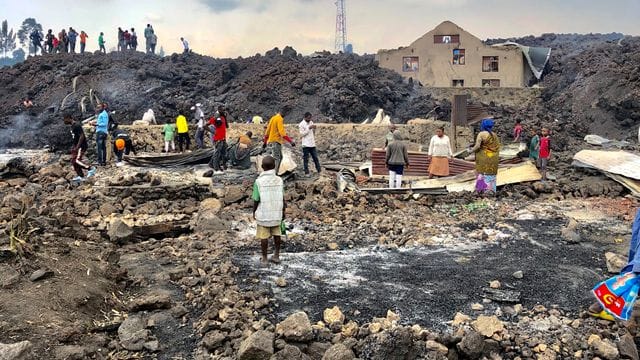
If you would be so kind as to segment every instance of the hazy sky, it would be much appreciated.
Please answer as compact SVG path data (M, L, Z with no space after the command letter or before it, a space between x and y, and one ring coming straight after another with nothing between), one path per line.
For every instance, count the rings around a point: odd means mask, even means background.
M152 23L161 44L168 54L181 50L180 36L186 37L194 51L218 57L250 56L277 47L291 46L305 54L324 49L333 50L335 31L335 0L75 0L0 0L0 20L7 19L11 28L17 29L26 17L35 17L45 29L52 28L57 32L63 27L73 26L77 31L84 30L90 35L88 50L96 50L98 32L104 31L108 49L115 46L118 26L137 29L141 44L145 42L141 32L147 23ZM382 48L394 48L408 44L444 20L451 20L480 38L519 36L552 32L563 33L620 32L632 35L640 35L640 26L637 18L640 13L640 0L357 0L346 0L348 38L357 53L373 53Z

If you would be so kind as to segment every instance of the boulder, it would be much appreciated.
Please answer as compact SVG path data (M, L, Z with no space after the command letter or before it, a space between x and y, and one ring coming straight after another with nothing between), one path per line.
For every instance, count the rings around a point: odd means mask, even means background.
M298 347L291 345L286 344L283 349L279 351L270 358L270 360L310 360L311 358L307 355L303 353Z
M143 349L145 342L150 335L149 331L145 329L145 324L140 316L133 315L124 320L118 329L118 335L121 346L127 350L134 351L139 351Z
M222 207L220 200L213 198L207 198L201 202L197 215L195 218L195 222L192 222L192 227L198 232L216 232L225 230L229 228L229 223L225 220L221 219L220 215Z
M307 342L313 340L313 330L307 314L303 312L297 312L288 317L276 326L276 334L288 341L303 342Z
M324 322L329 325L334 323L337 322L341 324L343 324L345 320L345 316L344 315L338 306L334 306L333 308L329 308L324 310L323 315Z
M321 360L351 360L356 358L352 350L343 344L335 344L328 349L324 354Z
M23 341L18 343L6 344L0 343L0 360L28 360L33 359L32 349L33 347L31 341Z
M482 335L475 331L471 331L463 337L461 342L457 344L458 351L462 354L469 358L473 359L477 359L481 357L484 351L484 339Z
M169 294L165 293L150 293L143 296L134 300L129 304L129 308L131 312L148 311L160 309L169 309L171 306L172 300Z
M134 234L133 228L128 225L120 219L117 219L111 223L108 230L108 235L110 240L114 242L124 242L130 240Z
M600 339L598 338L593 341L591 345L594 350L595 354L601 357L606 360L614 360L619 358L619 352L617 347L610 341L606 339Z
M87 358L87 352L85 348L81 346L73 345L62 346L56 347L54 352L56 359L65 360L82 360Z
M274 340L274 334L268 331L261 330L252 334L241 343L237 354L239 360L268 360L274 353L274 348L273 344Z
M331 346L331 344L329 343L314 342L308 345L306 352L310 357L311 359L316 360L321 360L326 352Z
M487 316L481 315L472 324L472 326L477 332L486 337L491 337L496 333L500 332L504 330L504 324L495 316Z
M430 351L435 351L442 355L447 355L449 351L449 349L444 345L432 340L427 340L426 343L426 349Z
M222 346L226 338L225 334L217 330L213 330L208 332L203 339L203 344L210 352Z
M605 255L606 263L608 272L612 274L617 274L626 266L628 262L627 257L616 254L608 251Z
M638 349L631 334L628 333L621 337L618 343L618 350L621 357L630 359L635 360L640 360Z

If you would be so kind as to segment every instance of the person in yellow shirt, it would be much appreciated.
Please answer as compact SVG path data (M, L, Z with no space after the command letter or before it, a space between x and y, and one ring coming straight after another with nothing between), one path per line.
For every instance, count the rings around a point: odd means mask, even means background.
M190 144L189 131L187 120L185 116L179 115L176 119L177 138L180 152L183 152L183 144L186 144L186 149L188 152Z
M285 109L272 116L267 125L263 141L263 148L267 148L269 153L273 156L276 162L275 166L276 174L279 172L279 168L282 160L282 147L283 141L286 141L295 147L295 143L286 133L284 125L284 114L286 113Z

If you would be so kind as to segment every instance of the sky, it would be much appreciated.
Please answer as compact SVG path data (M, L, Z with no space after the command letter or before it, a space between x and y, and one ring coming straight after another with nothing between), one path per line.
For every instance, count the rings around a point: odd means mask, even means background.
M167 54L181 51L180 37L186 37L194 52L219 57L251 56L277 47L292 46L299 52L306 54L321 50L333 50L335 37L336 0L69 0L0 0L0 20L8 20L9 26L17 30L25 18L33 17L47 29L51 28L56 32L71 26L78 31L83 30L89 34L88 50L97 50L97 37L100 31L105 33L107 49L115 47L117 39L117 28L136 28L140 43L144 43L142 32L147 23L152 23L158 37L158 49L162 46ZM356 0L346 0L347 36L356 53L374 53L381 49L389 49L407 45L445 20L450 20L482 39L499 37L503 38L550 33L596 33L619 32L630 35L640 35L640 23L636 20L640 11L640 0ZM53 11L53 4L59 10Z

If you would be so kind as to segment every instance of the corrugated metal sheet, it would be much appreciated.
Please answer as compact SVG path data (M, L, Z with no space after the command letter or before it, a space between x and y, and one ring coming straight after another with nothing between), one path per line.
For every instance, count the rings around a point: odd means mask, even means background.
M430 159L427 153L408 151L410 167L404 169L404 176L423 177L428 177L428 168L430 164ZM386 165L386 151L383 149L372 149L372 175L388 175L389 171ZM451 176L458 175L471 170L475 170L475 163L468 161L454 158L449 161L450 172ZM519 158L512 158L514 159L501 160L500 164L516 164L523 161Z

